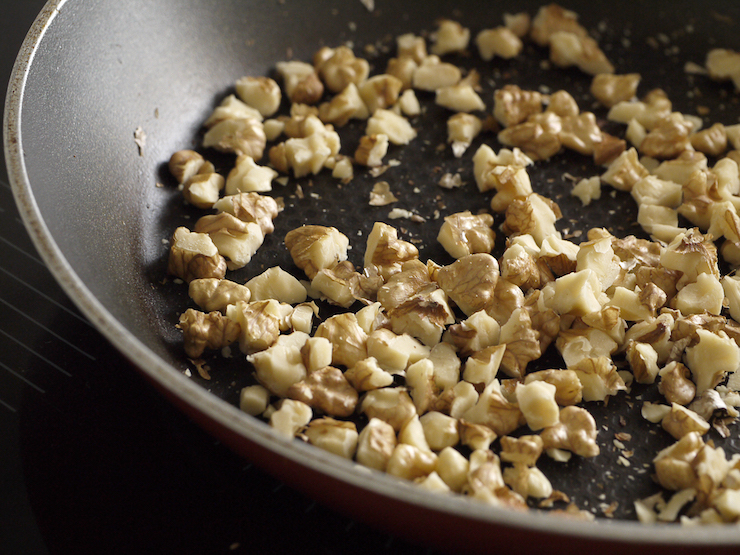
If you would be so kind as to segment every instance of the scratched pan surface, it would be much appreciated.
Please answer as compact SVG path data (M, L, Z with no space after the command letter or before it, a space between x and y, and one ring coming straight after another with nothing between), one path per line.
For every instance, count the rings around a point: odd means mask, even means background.
M610 399L608 409L597 403L590 407L597 421L602 455L586 461L576 457L565 465L541 462L556 488L566 492L576 504L598 516L589 524L533 512L522 514L426 493L387 477L372 474L301 443L282 441L264 424L236 410L239 388L253 382L243 360L208 359L211 380L202 379L183 356L180 337L173 325L188 303L185 288L166 279L167 240L177 225L191 226L200 213L184 206L165 165L173 151L198 147L202 122L242 75L272 75L275 62L288 58L308 60L321 45L336 46L351 40L357 54L368 58L375 73L383 70L396 34L430 32L438 16L457 19L474 31L499 25L505 12L536 11L539 2L460 1L455 3L377 0L372 13L358 1L251 1L145 0L87 2L71 0L48 3L30 33L19 56L9 89L5 117L6 158L19 207L34 240L56 277L85 314L166 396L236 450L317 499L381 527L450 551L481 551L505 544L511 552L551 551L644 549L656 552L736 549L740 534L734 527L692 529L667 526L648 528L635 523L632 500L657 492L649 476L649 462L656 450L671 443L664 433L640 419L639 405L655 393L637 388ZM272 194L284 198L286 208L249 268L231 276L242 280L276 264L295 270L281 242L287 231L303 223L332 224L351 237L351 261L360 264L365 238L376 219L395 224L405 239L416 241L424 257L448 264L450 259L435 243L440 214L487 208L490 197L476 193L470 156L483 140L499 149L494 136L481 137L460 160L445 147L445 114L424 94L419 95L428 111L410 148L392 148L387 157L401 162L376 179L360 171L350 185L342 187L323 175L277 185ZM640 94L663 87L680 112L705 114L704 123L737 123L740 109L732 87L684 73L685 62L703 63L707 50L717 46L740 49L740 5L734 2L651 2L607 4L575 1L562 4L580 13L582 24L597 38L619 73L641 72ZM629 196L605 194L585 211L568 194L570 177L588 177L599 172L582 156L562 154L549 163L538 163L530 172L535 190L558 201L565 215L559 227L577 242L589 228L603 225L619 236L637 232L634 206ZM583 108L603 116L588 93L589 79L575 70L547 69L545 51L528 44L517 61L481 64L475 55L449 58L453 63L482 72L483 98L491 109L493 90L507 83L543 90L569 89ZM395 205L424 217L427 224L388 219L389 207L368 207L367 198L374 181L387 180L399 200ZM613 442L616 432L631 433L629 467L617 462L622 453ZM459 173L466 185L449 192L436 186L442 173ZM206 151L221 172L227 172L234 158ZM740 451L734 426L731 439L713 438L730 452ZM344 145L356 145L361 126L343 130ZM133 138L138 127L147 135L141 153ZM556 355L541 364L558 364Z

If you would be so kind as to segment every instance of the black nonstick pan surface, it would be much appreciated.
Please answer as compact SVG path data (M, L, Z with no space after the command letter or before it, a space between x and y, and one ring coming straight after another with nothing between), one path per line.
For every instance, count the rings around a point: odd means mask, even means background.
M304 444L280 440L268 427L236 409L239 390L252 379L242 360L209 359L210 379L201 378L183 354L176 318L189 304L185 290L166 276L167 246L164 242L178 225L190 226L202 212L184 205L165 164L174 150L199 146L203 121L242 75L274 75L274 63L290 58L309 61L317 48L350 42L357 54L369 58L373 72L383 71L398 33L431 33L438 17L454 18L475 31L500 24L504 12L536 12L540 2L479 2L441 3L376 1L373 11L361 2L197 2L50 2L38 19L18 57L6 104L5 142L8 167L20 211L41 254L66 291L88 317L166 396L240 453L323 502L358 515L372 523L446 549L487 550L496 536L523 552L542 549L564 552L579 548L672 550L693 549L732 549L740 540L735 528L692 529L669 526L650 528L636 524L632 501L658 491L649 476L649 463L657 450L673 442L662 430L650 428L639 414L642 400L651 400L652 391L638 388L589 408L598 422L601 456L587 460L574 458L565 466L542 462L555 487L598 517L592 524L565 520L534 512L521 514L428 494L385 476L371 475ZM341 187L325 174L277 185L272 194L283 198L286 208L276 220L276 229L247 268L231 276L242 281L274 265L296 270L281 241L287 231L305 223L334 225L351 238L350 260L360 265L366 236L377 219L389 222L420 247L421 257L445 264L452 261L436 242L440 214L487 209L490 199L475 190L471 158L481 141L500 148L493 135L481 136L460 160L438 145L446 143L445 112L420 93L427 112L412 147L391 149L387 158L401 162L378 178L360 171L349 185ZM603 4L570 1L562 5L579 13L581 23L596 37L618 73L641 72L640 95L656 87L666 91L676 111L703 115L705 125L737 122L740 112L733 87L684 72L685 62L702 64L710 47L740 48L737 30L740 7L732 2ZM591 226L605 227L617 235L637 234L635 205L628 195L606 193L585 210L568 194L573 178L588 177L602 172L581 156L564 153L530 171L535 190L556 200L564 212L560 230L577 242ZM588 92L591 78L577 71L546 67L547 52L529 43L518 60L482 64L476 55L449 58L455 64L481 71L482 96L490 108L493 90L507 83L544 91L569 90L582 107L604 117ZM366 201L375 181L388 181L399 200L394 206L422 215L426 223L388 219L389 207L369 207ZM618 431L632 434L630 467L616 462L621 453L612 440ZM451 192L436 185L443 173L459 173L466 185ZM207 152L219 171L227 172L234 158ZM354 145L363 131L359 125L342 132L344 143ZM712 438L729 452L738 452L735 429L729 439ZM147 135L141 149L133 140L138 127Z

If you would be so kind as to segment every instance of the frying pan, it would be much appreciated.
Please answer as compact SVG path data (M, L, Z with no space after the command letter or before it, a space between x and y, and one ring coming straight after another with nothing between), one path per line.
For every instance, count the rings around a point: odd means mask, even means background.
M7 166L20 211L37 248L62 286L87 317L165 396L236 451L316 499L381 528L448 551L524 553L545 550L554 553L637 550L656 553L729 552L740 546L740 532L734 527L689 528L669 525L648 528L635 522L631 502L656 490L644 468L656 450L671 443L663 434L647 432L636 401L650 399L654 391L637 389L591 408L599 425L602 456L550 468L553 482L582 507L603 515L600 504L612 505L614 517L581 522L532 511L513 512L454 497L431 494L387 476L374 473L302 443L280 439L267 425L237 410L238 391L252 379L242 360L209 359L210 379L203 378L190 368L174 325L188 303L186 291L166 277L167 240L177 225L190 225L201 213L183 204L165 164L174 150L199 147L202 123L241 75L273 75L275 62L290 58L308 60L319 47L349 43L370 60L374 71L382 71L395 36L405 32L428 33L440 16L458 20L474 31L501 24L503 12L535 11L541 3L468 0L454 3L376 0L373 11L359 1L130 0L125 2L50 1L36 20L19 54L8 91L4 125ZM377 179L362 173L343 189L323 175L275 187L287 206L259 254L236 279L244 279L276 264L296 270L280 242L286 231L303 223L332 224L351 237L353 262L362 260L363 239L376 219L396 224L405 238L418 241L423 257L447 264L450 260L436 243L435 213L485 209L490 199L473 192L471 154L483 140L498 149L494 136L479 139L461 161L436 145L445 143L444 113L421 95L429 111L414 147L392 150L388 155L402 163L382 176L399 196L399 207L411 209L428 220L426 225L388 220L388 208L367 207L367 194ZM734 2L633 2L610 6L582 0L562 3L580 14L582 24L597 37L619 73L641 72L640 94L663 87L679 111L695 114L700 106L709 108L704 123L735 123L740 112L731 87L683 72L685 61L701 63L711 47L740 48L736 25L740 18L740 5ZM635 209L627 195L605 195L585 211L567 193L570 183L563 175L586 177L596 173L587 160L566 154L531 171L534 189L559 201L565 215L560 228L575 239L592 226L603 226L621 235L640 232L633 225ZM588 94L589 79L575 70L546 68L546 52L529 44L518 61L492 63L481 69L484 98L489 106L492 90L510 81L526 88L569 89L583 109L595 109ZM622 430L633 434L633 468L617 465L612 433ZM460 173L466 186L444 194L436 184L443 172ZM234 158L207 152L220 171L227 171ZM466 68L481 66L474 55L451 60ZM736 439L717 440L729 452L738 452ZM346 145L358 139L361 128L347 129ZM143 146L133 142L137 128L146 134ZM296 195L298 183L311 194Z

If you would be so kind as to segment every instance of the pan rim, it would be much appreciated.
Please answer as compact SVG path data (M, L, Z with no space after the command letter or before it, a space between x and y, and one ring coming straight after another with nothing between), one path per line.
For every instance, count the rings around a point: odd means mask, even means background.
M64 6L74 0L49 0L30 29L16 59L7 91L4 113L4 151L9 180L22 220L37 250L56 280L77 307L112 345L134 363L135 367L162 388L237 436L256 443L277 455L328 477L400 502L488 524L554 535L566 540L570 537L585 540L610 541L624 545L731 546L740 544L740 535L732 525L717 527L684 527L677 525L647 526L637 522L598 519L593 522L573 521L531 511L523 519L521 513L428 492L381 473L371 472L372 479L368 479L368 470L297 441L286 441L267 425L251 417L207 391L167 363L131 334L125 328L90 291L69 263L48 229L36 201L23 156L22 115L24 94L28 75L33 65L36 52L49 31L53 29L55 17Z

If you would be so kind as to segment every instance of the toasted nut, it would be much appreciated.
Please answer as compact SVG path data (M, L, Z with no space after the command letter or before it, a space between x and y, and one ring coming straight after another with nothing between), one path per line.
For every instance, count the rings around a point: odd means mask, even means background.
M315 337L324 337L330 340L333 346L332 364L340 365L350 368L368 356L367 349L367 336L357 323L355 315L351 313L345 313L330 317L319 325L315 333Z
M709 128L698 132L689 137L693 148L710 156L718 157L726 151L728 143L727 135L724 124L716 123Z
M284 399L280 402L280 406L270 417L270 425L280 434L289 439L295 437L310 421L312 417L312 409L302 402L289 399Z
M518 124L505 129L498 134L498 141L507 146L516 147L521 148L528 156L534 160L543 160L548 159L560 151L562 146L557 133L546 129L539 123L535 121L530 121Z
M528 384L518 384L515 391L517 402L525 418L530 429L536 431L559 423L559 408L555 400L556 387L544 381L533 381Z
M270 78L261 76L257 77L246 76L237 80L235 84L236 92L240 99L248 105L257 109L262 116L268 117L274 114L278 110L281 100L281 93L278 84Z
M191 232L186 227L178 227L173 234L168 262L168 272L188 282L198 278L215 278L220 279L225 276L226 268L226 261L219 253L217 248L208 234Z
M376 222L368 238L364 258L364 268L376 268L379 274L386 280L392 275L401 271L401 267L405 262L418 259L418 250L413 244L398 239L396 228L381 222Z
M267 270L261 274L253 278L246 283L246 287L250 290L253 301L275 299L283 303L294 304L303 303L306 299L306 289L296 278L281 268L276 266Z
M601 177L602 181L611 185L616 189L624 191L630 191L639 180L649 175L648 170L639 162L637 152L634 148L625 151L616 158L609 166L607 170Z
M448 143L451 143L453 153L457 158L461 157L482 129L482 123L479 118L471 114L460 112L450 117L447 122Z
M620 102L628 101L634 98L641 78L640 74L635 73L620 75L614 75L606 73L602 73L597 75L593 78L590 91L593 96L606 107L610 108Z
M489 214L474 215L466 211L445 217L439 233L437 239L451 256L458 259L476 253L489 253L493 248L495 240L495 233L491 228L494 218Z
M387 464L386 471L389 475L411 480L429 475L433 471L437 461L437 456L433 452L420 449L411 445L399 443L396 446Z
M583 386L582 396L584 401L605 400L608 395L616 395L618 391L625 390L626 387L624 382L617 372L614 363L607 357L602 356L595 358L585 358L580 361L572 368L577 374Z
M506 400L501 391L499 382L495 380L484 389L475 405L469 409L463 414L463 418L470 422L487 426L500 436L509 434L525 422L524 416L518 406Z
M711 314L719 315L722 309L724 298L724 291L722 285L714 275L703 273L698 275L695 282L687 284L681 289L673 300L672 306L674 306L684 314L698 314L708 312Z
M515 85L505 85L504 87L495 91L494 96L494 116L504 127L509 127L526 121L531 115L540 113L542 110L542 97L540 93L536 91L529 91L523 90Z
M236 119L226 119L216 124L207 131L203 138L203 147L212 147L220 151L249 156L256 160L262 157L266 143L266 137L262 123L255 118L240 118Z
M667 401L681 405L687 405L696 397L696 386L690 379L690 371L686 366L679 362L673 361L660 370L659 373L661 380L659 384L659 392L664 395Z
M211 128L222 121L234 119L253 119L261 123L263 118L261 113L255 108L244 103L233 95L228 95L222 102L213 112L209 118L204 123L204 127Z
M219 312L204 313L193 309L189 309L180 316L178 327L183 331L184 341L184 348L187 356L194 359L199 358L206 349L220 349L230 345L238 339L240 331L239 324L229 319Z
M190 282L188 292L190 297L198 306L207 311L224 311L228 305L241 301L248 302L251 296L251 291L243 285L227 279L207 278L194 279Z
M359 434L354 423L336 420L329 417L316 419L309 423L303 433L311 444L347 459L353 459L357 447Z
M469 461L458 451L452 447L446 447L438 454L436 469L437 473L452 491L460 492L467 481L467 476L469 468Z
M436 89L436 96L435 100L436 104L456 112L466 112L481 111L485 110L485 104L469 83L460 82L454 85Z
M306 371L301 354L301 349L309 337L306 333L294 332L292 334L279 336L275 342L265 349L248 355L247 360L255 366L255 374L259 382L272 393L281 397L286 397L291 387L306 378Z
M330 268L340 262L347 259L348 238L335 228L312 225L307 225L290 231L285 238L285 243L296 265L303 270L310 279L314 278L320 269Z
M660 159L674 158L691 147L690 137L691 125L680 113L674 113L659 122L657 126L648 133L640 145L640 152L645 155Z
M571 195L578 197L584 206L589 205L592 200L598 200L601 196L601 179L597 176L594 177L580 180L571 190Z
M412 88L427 91L435 91L442 87L451 86L459 82L462 76L460 69L454 65L441 61L437 55L430 55L423 59L413 73L412 82Z
M504 224L504 230L507 235L531 235L538 245L542 244L545 238L556 233L555 223L562 215L558 205L552 201L535 193L531 193L523 199L514 199L506 210L506 220Z
M732 50L716 48L718 49L712 49L708 52L705 64L711 78L719 81L732 80L736 89L740 88L740 54Z
M270 168L257 165L252 157L246 155L242 155L237 158L235 166L228 175L226 180L225 195L233 195L244 192L266 192L272 189L271 182L279 175L276 171Z
M695 432L701 435L709 431L710 425L702 418L697 414L687 408L675 403L672 403L670 412L665 416L661 422L662 427L676 439L680 439L691 432Z
M183 198L190 204L199 208L211 208L219 198L219 194L224 185L224 179L221 175L214 172L209 172L205 173L198 173L187 181L182 186Z
M366 135L370 136L383 134L387 136L389 141L396 145L403 145L407 144L416 137L417 133L405 118L389 110L381 109L377 109L369 119L366 128Z
M196 233L207 233L220 253L226 260L227 268L231 271L246 266L262 244L264 240L264 234L258 224L251 222L245 222L226 212L218 213L220 214L203 216L196 222L195 229Z
M477 34L475 41L479 54L484 61L489 61L497 56L506 59L510 59L519 55L523 48L523 44L520 38L517 34L507 27L499 27L491 29L484 29Z
M334 96L329 102L323 103L319 106L319 117L323 123L331 123L339 127L346 125L350 119L366 119L370 113L362 98L356 85L350 83L342 92Z
M343 90L350 84L359 85L367 79L369 72L369 63L364 59L355 57L351 49L345 46L340 46L334 49L325 48L315 54L314 63L316 69L329 90L336 93Z
M388 150L389 140L388 136L381 132L380 134L366 135L360 138L359 145L355 153L354 158L357 163L365 166L374 167L382 165L382 161Z
M629 363L636 381L639 383L654 383L659 371L659 368L657 363L658 355L654 348L648 343L642 343L634 341L629 341L627 349L627 359Z
M302 401L314 409L329 415L339 417L346 417L353 414L358 401L358 393L349 383L340 370L330 365L309 374L303 379L290 385L285 393L290 398Z
M548 4L550 5L540 7L534 19L532 20L530 33L532 38L538 45L543 46L549 45L552 34L559 31L566 31L581 36L587 36L587 31L577 22L578 16L574 11L567 10L556 4Z
M358 391L362 392L382 388L392 385L393 381L393 376L378 365L378 361L374 357L370 357L359 362L345 372L345 377L353 386Z
M595 145L601 142L602 138L602 132L596 122L595 115L590 112L583 112L577 116L567 116L562 118L562 127L557 136L563 146L570 149L585 155L592 155L595 150Z
M468 316L492 304L498 280L499 268L495 258L488 254L480 253L461 257L455 262L438 270L434 278L439 285L459 307Z
M394 430L398 431L416 414L416 410L412 400L406 390L401 388L383 388L367 392L360 403L359 410L361 413L366 414L368 418L377 418L391 425Z
M433 41L431 53L439 56L450 53L463 51L467 48L470 37L470 31L455 21L444 19L439 22L437 31L433 34Z
M190 150L181 150L174 153L170 158L168 166L170 172L175 178L179 184L183 184L187 182L193 177L198 174L205 163L204 158L197 152Z
M312 65L304 62L296 61L286 61L276 63L276 68L278 73L282 79L285 92L292 103L313 104L319 101L323 95L324 87L317 73ZM341 91L345 87L340 87L337 92Z
M435 411L427 413L420 417L420 422L423 427L425 436L430 448L435 451L441 451L448 447L454 447L460 440L458 429L458 423L457 419L451 417Z
M417 61L412 57L408 55L405 55L389 59L385 73L393 76L400 80L402 84L402 90L411 90L414 73L418 67Z
M240 395L239 406L242 411L253 416L257 416L263 413L267 408L269 401L270 393L266 388L260 385L253 385L242 388Z
M680 490L691 487L695 484L697 478L695 470L691 464L704 444L699 433L691 432L681 438L674 444L660 451L653 460L656 472L656 477L659 484L669 490Z
M535 372L527 374L524 384L528 384L534 381L544 381L556 387L555 400L558 405L563 406L574 405L580 403L582 399L582 393L583 387L576 372L572 370L557 370L554 369Z
M380 74L372 77L361 83L358 87L359 94L370 115L374 114L379 109L387 109L393 106L397 102L400 93L403 87L403 82L395 76L386 74Z
M489 347L498 345L500 334L500 327L497 321L489 315L484 310L480 310L458 324L454 324L449 327L445 339L454 344L462 356L472 355L480 351ZM489 353L485 358L491 357Z
M356 457L357 462L371 468L378 470L385 471L389 460L395 448L397 442L394 428L389 424L378 418L371 417L368 423L360 433L357 446Z
M263 350L274 344L280 334L280 318L279 303L273 300L268 301L259 301L251 303L240 301L227 307L227 316L240 324L241 333L239 339L241 351L246 354Z
M715 387L727 372L735 372L740 366L740 348L724 332L714 333L703 329L699 329L695 332L699 339L698 343L686 349L686 364L691 371L693 379L697 387L697 394L702 395L706 390Z
M610 74L614 72L614 67L608 60L596 41L589 37L565 31L558 31L551 34L549 39L550 47L550 60L559 67L569 67L575 65L583 72L593 75L604 73Z
M596 442L597 432L595 421L588 411L580 407L568 406L560 410L560 421L557 425L544 429L540 435L543 441L543 448L546 450L554 448L567 450L583 457L593 457L599 455L600 449Z

